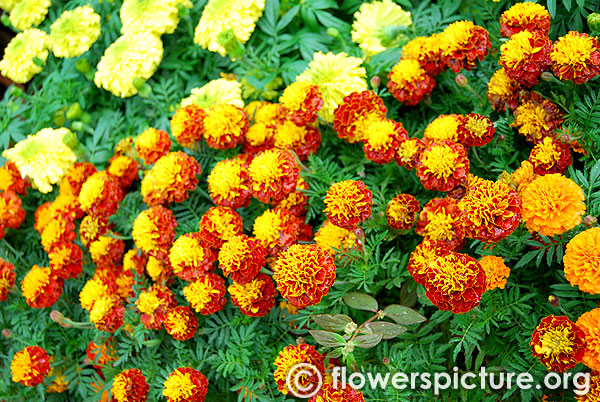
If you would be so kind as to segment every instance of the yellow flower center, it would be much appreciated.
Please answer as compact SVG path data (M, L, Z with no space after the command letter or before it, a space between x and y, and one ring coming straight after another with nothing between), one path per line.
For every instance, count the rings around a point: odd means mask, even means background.
M488 93L494 95L502 96L503 97L511 95L514 91L515 82L507 76L506 71L504 67L494 73L488 86Z
M465 127L469 132L472 136L480 139L487 133L488 127L488 122L484 119L480 119L474 116L468 116L466 121Z
M22 293L24 297L28 300L32 300L36 298L40 293L44 287L48 285L50 281L49 269L42 268L35 265L26 276L23 280L22 285Z
M564 327L562 328L549 328L540 336L541 345L534 345L536 353L542 354L546 356L552 355L557 356L561 354L571 355L573 351L572 333L569 329Z
M183 235L174 242L169 253L169 257L174 273L179 273L186 267L195 266L200 263L205 259L205 255L204 250L197 239L191 236Z
M398 150L398 154L400 155L400 160L405 163L410 162L413 158L419 151L418 140L413 139L402 142Z
M336 216L343 216L346 218L357 216L361 214L363 207L368 204L364 199L364 195L357 187L355 182L351 180L347 180L334 184L328 192L326 198L326 205L325 212L330 213Z
M449 254L437 258L433 261L432 266L435 270L435 281L440 287L441 293L448 294L452 292L464 292L468 285L467 280L468 278L473 276L474 273L468 268L468 265L463 265L453 254Z
M112 391L112 396L119 402L123 402L128 400L128 396L127 391L131 388L130 379L123 375L118 375L113 382Z
M448 140L456 142L458 139L458 129L460 122L457 115L441 115L432 121L426 128L424 133L424 137L439 141L444 140Z
M544 108L531 102L527 102L517 108L515 123L516 124L520 125L519 132L526 136L531 136L537 139L541 138L541 128L547 129L549 128L546 122L546 112Z
M152 315L157 308L159 307L162 301L154 292L148 291L150 292L144 292L140 294L137 301L136 300L136 305L139 311L146 314Z
M142 212L141 212L135 220L133 226L133 235L136 246L146 252L158 249L158 245L157 242L161 234L157 230L157 226L151 216L151 210L147 210Z
M188 327L188 321L183 315L176 311L169 313L167 319L167 323L170 329L171 334L181 336L187 331Z
M11 362L12 380L15 382L27 381L38 375L38 371L35 367L28 350L24 348L24 350L14 356L12 363Z
M111 250L114 246L117 240L107 236L100 236L98 240L94 241L89 247L90 254L93 260L96 262L109 254Z
M272 137L274 131L264 123L260 122L256 122L251 126L246 134L245 139L250 145L254 146L258 146L263 144L267 139Z
M454 219L449 215L443 212L431 212L427 214L429 222L425 229L426 236L430 239L435 241L439 240L444 241L448 241L452 239L453 233L453 227Z
M237 269L240 265L242 261L246 259L250 255L250 251L244 238L236 236L232 238L221 247L218 257L220 266L226 271L233 269Z
M337 253L337 250L352 248L356 242L356 237L352 231L338 227L330 223L325 223L314 236L315 243L325 250L329 251L331 253Z
M256 279L244 285L237 283L235 283L227 288L232 297L236 299L241 309L246 310L250 309L253 303L260 299L262 296L261 290L263 281ZM250 310L255 313L260 309L257 307L255 307Z
M122 155L114 159L109 166L108 171L111 175L118 177L122 177L127 171L132 161L129 157Z
M425 172L433 175L437 178L447 178L451 176L457 168L464 166L464 163L458 161L459 157L459 153L447 145L443 145L439 146L435 146L426 152L422 160L423 165L426 167Z
M281 123L277 125L274 134L274 144L277 148L286 149L292 148L296 144L302 143L306 135L306 128L304 127L298 126L291 121L286 120Z
M90 312L90 321L96 324L100 322L109 314L113 307L116 302L116 298L108 295L105 295L96 300Z
M103 171L95 173L86 180L81 189L78 200L83 210L87 210L93 206L98 200L101 197L104 190L107 172Z
M162 272L164 268L164 266L162 262L153 257L149 257L148 262L146 266L146 270L153 281L157 281Z
M218 141L223 140L227 143L242 135L242 130L246 121L245 114L236 107L232 105L224 104L218 104L209 109L204 120L204 135L208 138Z
M71 259L71 249L68 247L62 247L62 246L53 249L49 256L50 261L52 265L59 267L63 267L69 263Z
M443 32L442 37L444 44L442 47L444 55L452 55L452 53L464 47L471 39L473 33L472 32L476 25L469 21L457 21L448 26Z
M374 151L385 151L390 147L394 138L396 131L395 123L392 120L384 119L373 122L366 127L367 133L367 141L368 143Z
M186 400L193 395L196 387L192 382L191 375L188 373L175 372L165 381L164 385L163 396L172 400Z
M100 280L96 278L91 278L93 279L88 280L83 288L80 293L80 302L83 309L89 310L93 307L94 303L104 295L108 293L108 287Z

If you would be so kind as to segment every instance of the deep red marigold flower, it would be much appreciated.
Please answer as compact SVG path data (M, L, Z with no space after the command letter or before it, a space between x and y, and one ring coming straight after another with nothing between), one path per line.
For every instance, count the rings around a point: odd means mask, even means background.
M510 268L505 263L503 257L488 255L482 257L479 262L486 274L486 291L492 290L497 288L504 289L510 274Z
M424 239L411 254L408 266L408 271L417 283L424 285L427 276L429 265L432 262L436 259L442 256L447 255L450 251L448 244L443 242Z
M71 242L65 242L56 244L52 247L48 255L50 263L50 268L57 277L63 279L76 278L82 271L82 251L77 245Z
M521 88L519 83L508 76L504 67L495 72L489 82L487 92L487 97L494 110L498 112L504 112L506 105L511 112L519 106L519 96Z
M297 395L299 390L294 388L290 389L289 384L293 387L297 386L304 391L309 391L311 386L319 387L318 378L323 378L325 374L324 361L324 356L317 352L314 346L302 343L298 345L290 345L284 348L278 355L274 363L276 369L274 373L274 377L279 390L284 394ZM297 374L292 370L302 370L310 365L317 370L315 373L304 373L298 372ZM290 377L295 381L287 381Z
M219 265L226 277L230 276L233 281L242 285L247 283L254 279L266 262L267 251L258 240L254 239L242 234L240 234L225 242L221 248L218 255Z
M280 149L293 151L301 161L305 161L311 153L315 154L321 144L321 135L319 131L316 127L308 126L300 126L288 119L279 119L273 126L273 146Z
M311 398L308 402L365 402L365 400L362 392L355 389L351 386L347 384L341 385L340 383L336 389L333 383L325 383L318 393Z
M224 279L211 272L206 273L206 274L191 282L183 289L183 293L192 308L197 312L203 315L209 315L218 312L225 306L226 302L225 295L226 291Z
M458 142L459 142L467 146L482 146L488 144L493 139L495 132L494 123L489 118L479 114L473 113L469 113L462 118L457 130L458 136Z
M43 382L44 378L50 372L50 358L47 352L39 346L31 346L23 349L14 355L11 364L12 381L29 387L33 387Z
M399 194L389 202L386 211L387 221L389 226L396 230L409 230L413 227L415 220L415 216L420 210L420 205L417 199L412 194Z
M242 234L243 230L243 224L241 216L231 208L218 206L212 207L203 215L199 224L199 234L204 243L208 246L217 249L221 247L223 243L233 238L238 235Z
M135 304L140 314L140 320L146 329L153 329L157 330L162 328L166 313L168 309L176 306L177 302L172 292L165 286L158 284L154 284L147 290L141 292L138 297Z
M509 41L500 46L501 53L499 64L505 67L505 71L508 77L516 81L521 85L529 87L537 84L541 73L548 69L551 65L550 56L552 43L547 36L527 31L522 31L511 36Z
M182 341L191 339L195 334L198 327L198 320L191 308L187 306L178 306L170 309L167 312L164 321L164 326L167 333L177 340Z
M424 149L416 166L417 171L417 175L424 187L430 190L445 191L449 191L462 184L466 181L469 170L469 161L466 150L462 145L448 141L441 141L439 142L433 142Z
M57 216L49 221L41 234L41 244L46 252L50 252L53 246L60 243L73 241L76 237L75 228L75 224L70 219Z
M265 203L276 202L282 199L295 190L298 178L298 165L296 159L290 152L278 149L270 149L256 155L250 164L248 170L252 185L252 195L260 201Z
M372 91L367 90L362 92L355 92L350 94L344 98L342 103L337 107L334 113L333 129L335 130L339 138L343 139L351 143L354 143L362 140L364 135L362 127L362 122L369 116L380 118L385 118L387 111L382 99Z
M425 238L434 241L440 241L446 243L451 250L460 250L464 244L464 230L461 219L461 212L458 206L458 202L452 198L447 197L445 198L435 198L430 201L424 206L417 222L416 232Z
M299 218L287 210L276 208L274 209L268 209L255 219L253 227L253 232L254 236L272 257L278 255L279 253L298 241L299 231L300 225Z
M243 160L239 159L226 159L219 162L214 166L207 179L209 194L214 203L220 206L234 208L247 207L250 202L251 193L250 189L251 185L247 166Z
M34 265L21 282L21 287L22 293L25 298L28 305L33 308L43 308L52 306L56 302L63 292L63 280L57 277L49 267L41 267Z
M216 254L205 243L199 233L186 233L181 236L173 243L169 252L169 260L173 273L181 279L188 281L194 280L202 276L209 271L214 270L214 265L216 258Z
M500 18L500 32L502 36L509 37L524 30L529 32L536 33L547 36L550 30L551 18L550 14L544 6L539 4L528 2L516 3L503 13Z
M81 220L79 228L79 232L80 238L84 246L88 247L90 244L99 239L99 237L107 233L111 226L106 218L98 216L92 215L87 215Z
M277 288L285 299L296 307L305 307L318 304L329 291L335 280L336 267L333 259L329 252L314 244L299 244L291 246L280 254L277 260L274 278L277 283Z
M454 114L442 114L429 123L425 129L423 136L423 140L428 144L432 141L446 141L458 142L458 129L462 122L462 115Z
M429 300L441 310L446 311L451 311L456 314L467 312L480 304L481 296L486 291L486 278L484 270L474 257L454 252L450 252L433 260L428 266L425 279L426 295Z
M126 369L114 377L111 392L112 395L111 402L145 402L148 396L149 386L140 369Z
M542 319L540 323L533 332L530 344L533 356L538 358L541 362L549 371L560 372L564 372L568 369L575 367L578 363L582 361L586 348L585 333L574 323L567 316L557 316L551 315Z
M566 36L561 37L554 43L550 57L552 61L552 68L555 75L562 80L570 80L577 84L581 84L590 80L600 74L600 43L597 38L588 36L588 34L571 31Z
M169 250L175 237L175 230L177 223L173 214L170 210L162 206L155 206L141 212L136 218L133 224L132 237L137 247L145 253L162 261L166 261L168 256Z
M364 126L369 133L363 140L364 144L363 149L367 158L379 164L388 163L394 160L396 156L396 150L399 148L400 144L408 139L408 134L406 130L400 122L396 122L390 119L380 119L374 120L370 119Z
M254 155L272 148L274 147L274 127L275 121L267 123L261 122L256 122L250 126L246 134L243 142L242 149L245 154Z
M207 393L208 381L202 373L189 367L181 367L183 368L178 368L171 372L164 384L164 389L161 394L166 398L167 402L204 402Z
M372 193L362 181L348 180L332 184L327 193L324 200L326 206L325 210L328 220L333 224L346 229L353 229L371 215L372 199Z
M400 166L406 167L408 169L413 169L419 161L421 154L425 147L425 143L421 139L417 138L409 138L402 142L397 150L396 155L396 163Z
M557 140L550 137L546 137L534 147L530 154L529 161L533 166L535 173L539 175L558 173L564 173L572 163L572 159L570 151L567 145Z
M203 109L194 104L190 104L179 108L172 117L170 123L172 133L177 143L186 148L193 148L195 144L201 140L204 132L204 121L206 113Z
M288 86L283 92L279 100L282 107L282 113L297 125L302 126L315 122L317 118L317 114L321 109L324 103L323 96L317 85L314 85L307 82L294 82Z
M111 335L107 338L98 342L90 341L86 349L86 356L87 358L94 368L102 370L108 364L117 360L118 356L117 350L115 349L116 343Z
M426 95L430 94L436 85L435 81L420 64L418 60L410 59L403 59L394 66L388 75L388 80L387 87L391 94L399 101L408 106L413 106L421 102Z
M101 331L113 333L123 325L124 319L125 307L117 294L109 294L108 295L104 295L94 302L93 306L90 311L90 321L95 324L96 328Z
M277 292L271 278L263 273L259 273L251 280L244 284L234 282L234 284L228 287L228 291L231 296L232 303L239 308L242 314L253 317L263 317L275 306L275 297Z
M125 189L129 188L138 177L138 173L139 163L128 156L122 155L114 155L109 161L109 166L107 169L108 173L118 179L122 188Z
M159 159L167 154L171 147L172 143L167 132L150 127L139 135L135 140L135 148L140 159L141 158L146 165L152 165Z
M528 141L535 143L541 142L545 136L554 136L554 132L561 126L564 121L564 113L560 110L556 104L537 93L532 92L529 98L514 110L514 121L510 126L518 128L519 134L524 135Z
M309 185L303 178L299 177L297 182L296 189L283 199L279 201L274 205L276 208L285 209L289 211L293 214L300 217L306 215L308 202L308 197L305 191L309 190Z
M92 164L88 162L76 162L67 172L60 184L60 193L65 194L70 193L77 197L80 195L81 188L87 179L97 171L96 167Z
M21 174L18 168L14 163L10 161L6 161L4 166L0 167L0 192L7 192L11 191L17 194L22 195L27 195L27 188L30 187L30 183L26 180L21 177Z
M125 244L123 240L113 237L108 234L101 236L95 241L89 244L90 255L93 261L99 266L120 264L124 254ZM116 234L114 235L118 236L120 235Z
M477 60L481 61L486 57L491 46L491 42L487 31L483 28L474 24L469 21L458 21L451 24L444 30L440 36L442 55L442 62L452 69L453 72L457 73L463 68L467 70L473 69Z
M233 148L242 142L249 126L248 119L245 112L240 108L229 104L221 103L213 106L207 110L203 123L204 127L203 136L210 147L222 150Z
M161 205L167 205L173 203L179 203L189 197L189 192L195 190L198 180L196 176L200 174L201 170L200 164L192 156L180 151L169 153L158 160L154 165L151 170L147 172L141 184L141 192L145 203L150 206Z
M469 189L465 197L461 199L458 205L462 213L462 218L466 233L466 237L490 243L500 241L511 234L519 224L521 217L521 206L517 193L505 183L482 180L482 182Z
M86 214L99 216L107 218L116 212L123 197L123 191L119 180L115 176L111 175L106 171L98 171L90 176L83 184L78 198L81 208Z
M21 225L25 218L25 211L22 207L22 202L15 192L10 191L8 192L0 192L0 227L16 229Z
M0 301L6 301L7 299L8 293L15 283L16 277L14 270L14 266L12 263L5 261L0 257Z
M582 361L586 366L594 370L600 370L600 308L597 308L585 313L577 320L576 324L584 333L587 346L583 356Z
M429 75L434 76L446 70L448 66L441 62L441 34L434 34L428 37L416 37L403 46L401 59L410 59L417 60L421 66Z

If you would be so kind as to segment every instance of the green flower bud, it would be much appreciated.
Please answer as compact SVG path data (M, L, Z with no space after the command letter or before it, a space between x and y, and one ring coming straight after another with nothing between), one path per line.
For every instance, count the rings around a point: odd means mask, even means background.
M592 13L587 16L587 20L588 26L589 27L591 31L595 31L596 32L600 31L600 13Z
M66 116L69 120L79 120L83 112L81 107L79 103L77 102L73 104L72 104L67 111Z

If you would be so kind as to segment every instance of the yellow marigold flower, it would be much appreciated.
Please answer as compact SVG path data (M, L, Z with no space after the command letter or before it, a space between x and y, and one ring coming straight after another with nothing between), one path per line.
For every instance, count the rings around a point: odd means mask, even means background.
M259 102L259 105L255 105L253 109L251 106L253 102L252 102L244 108L247 114L249 119L253 119L255 123L262 123L266 125L272 124L275 120L279 118L280 114L281 105L277 103L263 102Z
M70 58L79 56L88 51L98 38L101 32L100 22L101 18L94 10L91 6L87 5L63 12L59 18L53 22L50 28L50 33L48 37L48 46L56 57L65 57Z
M172 143L167 132L153 128L148 128L137 137L135 141L135 147L139 157L148 165L154 164L160 158L168 153L171 147Z
M354 15L354 21L351 34L353 41L358 44L367 57L384 51L393 45L393 39L395 39L397 29L403 27L408 27L412 25L411 13L404 10L397 4L391 0L383 0L370 3L363 3L360 8Z
M581 291L593 294L600 294L600 227L594 227L578 234L567 244L566 252L563 258L565 276L572 286L578 286Z
M149 386L142 372L138 369L126 369L114 377L111 392L112 397L110 401L117 402L147 402Z
M175 230L177 223L172 211L162 206L155 206L141 212L136 218L133 224L132 232L132 236L136 246L141 250L149 255L162 261L166 261L171 244L175 236Z
M522 217L530 231L536 231L545 236L551 236L563 233L579 225L586 210L584 193L576 183L560 174L548 174L534 179L524 190L521 194L522 208Z
M500 46L501 53L499 64L505 67L507 75L522 85L529 87L538 83L540 74L551 65L550 56L552 43L547 36L527 31L522 31L511 36L510 40Z
M452 69L453 72L457 73L463 68L470 70L474 68L477 60L483 61L488 52L491 47L491 42L487 31L482 27L476 25L470 21L455 21L447 27L440 36L442 55L442 62Z
M492 290L497 288L504 289L508 278L510 274L510 268L505 263L503 257L493 256L483 256L479 261L480 264L485 272L487 285L486 291Z
M288 247L297 241L298 231L298 218L286 210L277 208L267 210L255 219L253 227L253 233L256 239L273 255Z
M577 84L581 84L588 81L598 75L600 75L600 43L596 37L590 37L584 33L571 31L566 35L561 37L554 43L552 53L549 55L553 63L553 72L562 80L570 80Z
M107 48L97 67L94 82L98 88L102 87L116 96L124 98L132 96L139 92L134 82L135 79L146 81L154 74L163 57L163 44L159 36L149 32L140 32L138 33L128 33L121 36Z
M22 294L25 299L27 304L32 308L44 308L52 306L59 298L63 291L63 280L57 277L50 267L40 267L35 264L25 276L21 282L21 288Z
M124 0L120 10L120 17L122 24L121 33L144 32L150 32L159 35L166 34L172 34L178 26L180 20L179 15L180 8L191 8L194 4L189 0Z
M523 101L514 111L514 120L510 127L517 127L519 134L524 135L528 141L536 143L540 142L545 136L555 136L554 132L559 129L564 121L564 113L551 101L544 98L536 92L532 92L527 100Z
M46 392L51 393L62 393L68 390L70 382L65 378L67 377L63 375L63 371L58 369L55 367L51 367L49 372L48 377L53 379L46 389ZM55 360L53 355L50 359L51 363Z
M22 0L0 0L0 9L9 12L14 8L14 6Z
M600 370L600 308L597 308L585 313L577 320L576 325L585 333L586 349L582 361L586 366L594 370Z
M219 37L225 34L232 35L234 39L243 44L248 41L255 28L256 23L261 16L265 6L265 0L209 0L208 4L204 7L201 18L195 30L194 38L194 42L203 48L213 52L217 52L222 56L227 55L227 50L219 40Z
M296 78L296 81L303 82L308 82L318 86L323 96L324 104L318 115L329 123L333 123L334 112L338 105L342 104L344 97L354 92L360 92L367 89L367 84L365 79L366 73L365 67L361 67L362 59L349 56L343 52L339 54L316 52L313 57L306 70Z
M449 140L454 142L458 142L458 129L461 123L461 116L456 114L449 114L447 115L441 115L436 118L425 128L424 137L436 141Z
M24 31L32 27L37 26L45 19L51 4L51 0L22 0L14 5L14 6L10 13L9 18L10 23L19 31Z
M279 201L295 190L297 184L298 174L298 166L295 157L287 151L276 149L269 149L257 155L250 164L248 170L249 175L252 185L251 190L254 197L265 203L269 203L272 201Z
M98 237L100 238L89 245L89 250L92 260L98 265L117 264L121 262L123 256L125 244L122 240L105 235Z
M275 305L275 295L277 294L275 287L271 278L260 272L257 276L245 284L235 282L230 286L227 289L231 296L232 302L244 314L253 317L261 317L266 315Z
M94 305L90 312L90 321L95 325L98 330L114 333L124 322L124 313L125 309L121 301L117 295L111 294L101 296L94 304Z
M195 88L191 90L191 95L181 101L181 106L184 107L190 104L194 104L201 108L209 108L216 104L229 104L240 108L244 108L244 102L242 98L242 91L241 84L236 80L230 80L222 78L211 81L199 88Z
M4 56L0 63L0 73L11 80L16 83L25 83L32 79L33 76L44 70L41 65L36 64L36 59L42 62L39 64L45 64L48 55L47 44L47 37L46 33L38 29L29 29L18 34L9 42L4 51Z
M358 246L358 239L352 230L339 227L326 220L316 234L315 232L314 240L316 244L333 255L337 254L339 250L349 250L357 246Z
M170 373L168 378L164 383L164 389L162 393L167 402L204 402L207 391L208 381L202 373L189 367L181 367L174 370Z
M421 66L423 68L433 77L448 68L441 61L441 34L434 34L427 37L416 37L403 46L401 59L410 59L417 60Z
M102 170L92 174L82 185L78 200L83 211L91 215L105 217L111 216L116 212L123 197L123 192L117 178L111 175L106 171Z
M430 94L436 84L434 80L421 65L418 60L405 58L400 60L392 69L388 75L388 80L387 87L394 97L399 101L408 106L412 106L418 104L426 95Z
M322 108L323 102L322 94L316 85L306 82L294 82L285 89L279 100L287 118L299 126L303 126L312 123L316 121L318 111Z
M171 267L167 264L163 263L162 261L150 256L146 265L146 271L150 277L154 282L159 282L160 280L168 278L171 274Z

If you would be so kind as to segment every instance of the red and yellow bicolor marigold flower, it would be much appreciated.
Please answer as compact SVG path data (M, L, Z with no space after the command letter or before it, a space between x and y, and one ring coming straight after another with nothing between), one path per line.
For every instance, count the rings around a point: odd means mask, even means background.
M155 283L169 283L172 279L172 268L168 262L164 262L155 258L150 256L146 265L146 272Z
M62 393L68 390L70 383L70 381L66 379L66 376L64 376L64 368L51 367L47 377L51 379L50 383L46 388L46 393ZM54 356L50 356L50 363L54 363Z
M45 376L50 372L50 358L47 352L39 346L31 346L23 349L15 354L12 360L11 365L12 381L29 387L33 387L43 382Z
M15 192L10 191L8 192L0 192L0 229L9 228L16 229L21 225L25 218L25 211L22 207L22 202Z
M469 70L473 69L477 60L481 61L486 57L491 46L491 42L487 31L482 27L476 25L469 21L458 21L451 24L443 31L439 37L442 54L442 62L450 68L456 73L462 69Z
M362 128L363 120L370 118L385 118L387 111L382 99L378 95L372 91L354 92L344 97L343 102L336 109L334 113L333 129L336 131L338 137L351 143L362 141L364 133Z
M588 34L571 31L564 36L559 38L553 45L552 52L550 56L552 63L552 68L555 75L562 80L570 80L577 84L581 84L587 82L591 79L600 74L600 43L597 38L588 36Z
M109 161L109 166L107 169L108 173L118 179L122 188L125 189L129 188L138 177L138 173L139 163L130 157L125 155L114 155Z
M110 225L107 219L103 217L92 215L87 215L81 220L79 228L79 232L80 238L84 246L88 247L87 246L97 240L109 230Z
M298 165L296 160L290 152L278 149L270 149L256 155L250 164L248 170L251 181L252 196L265 203L276 202L282 199L295 190L298 178Z
M423 185L427 189L447 192L466 182L469 169L469 160L465 149L462 145L449 141L441 141L437 142L433 142L424 149L416 166L417 174Z
M456 314L464 313L478 306L481 300L481 295L486 291L486 276L483 269L476 259L468 255L450 252L431 261L428 266L425 279L426 295L429 300L441 310L446 311L451 311Z
M133 271L126 271L119 267L115 266L114 268L115 281L117 289L117 295L125 302L130 301L128 300L134 298L135 294L133 286L136 282Z
M52 202L51 209L51 214L55 217L59 215L65 218L73 220L82 218L84 216L84 212L81 210L79 202L77 196L69 192L58 194L56 199Z
M522 217L530 231L537 232L545 236L552 236L561 234L579 225L586 210L584 191L573 181L559 174L548 174L536 178L521 192L522 212Z
M49 252L57 243L70 242L76 239L75 224L70 219L59 216L56 216L47 223L41 234L41 243L45 251Z
M300 217L306 215L308 202L308 197L305 191L309 190L309 186L307 182L301 177L299 177L297 182L296 189L283 199L277 202L274 206L277 208L285 209L289 211L293 214Z
M265 265L267 252L258 240L254 239L242 234L232 238L223 244L218 254L219 266L226 277L230 276L233 281L240 284L245 284L254 279Z
M255 219L253 227L253 232L254 236L267 251L270 255L275 256L279 253L298 241L300 223L298 218L287 210L279 208L269 209Z
M306 391L310 390L311 385L315 387L319 386L318 381L319 375L323 378L325 374L324 361L324 356L315 350L314 346L303 343L298 345L290 345L280 351L274 363L276 369L274 373L274 377L279 390L285 395L290 394L294 395L298 393L298 389L290 389L288 385L295 386L299 386L301 390ZM312 365L318 372L316 373L295 373L291 370L303 370L301 364ZM290 377L294 381L287 381Z
M332 184L327 193L324 200L326 206L325 210L328 220L333 224L346 229L353 229L366 219L371 215L372 199L372 193L362 181L348 180Z
M486 274L486 291L492 290L497 288L504 289L510 274L510 268L505 263L504 258L497 256L488 255L480 258L479 262Z
M297 307L305 307L318 304L329 291L335 280L336 267L333 259L329 252L315 244L297 244L291 246L280 254L276 263L274 278L277 283L277 289L286 300Z
M213 106L206 111L203 124L204 128L203 135L207 143L210 147L222 150L233 148L242 142L249 126L248 119L245 112L240 108L230 104L221 103Z
M209 194L214 203L220 206L234 208L247 207L250 201L251 193L250 189L251 185L247 166L243 159L235 158L237 159L226 159L221 161L216 164L210 173L207 178Z
M115 348L116 343L111 336L98 342L90 341L86 349L86 357L95 369L101 369L108 364L117 360L118 354Z
M218 312L224 307L227 302L225 298L226 289L224 279L211 272L206 273L206 274L191 282L183 289L183 293L192 308L197 312L203 315L209 315Z
M274 147L274 126L275 122L270 123L256 122L250 126L245 136L242 146L243 152L249 155L254 155L272 148Z
M171 372L164 384L164 389L161 394L166 398L167 402L204 402L207 391L208 381L204 375L199 371L195 370L190 367L181 367L183 368L178 368Z
M248 117L248 118L251 123L263 123L269 125L275 120L280 117L281 109L281 105L278 103L273 103L266 101L252 101L243 108Z
M483 180L478 184L474 185L460 201L458 205L462 213L462 218L466 233L466 237L486 242L497 242L509 236L519 225L521 218L521 204L517 193L505 183Z
M514 114L514 121L510 126L518 128L519 134L524 135L528 141L536 143L541 141L546 136L554 136L554 132L561 126L564 121L564 113L560 111L557 105L537 93L533 92L528 99L515 109Z
M445 198L435 198L429 201L423 208L416 225L416 233L427 239L434 241L440 241L446 243L451 250L460 250L464 244L464 229L462 225L461 212L458 206L458 202L452 198L447 197Z
M582 361L585 365L593 370L600 370L600 308L597 308L585 313L577 320L576 325L584 332L586 344L586 349L583 356Z
M315 243L323 249L329 252L333 257L340 251L345 252L355 248L359 248L360 246L358 239L352 230L347 229L334 225L328 220L326 220L318 231L315 233L314 238Z
M187 281L192 281L202 276L207 272L213 270L216 257L214 252L210 250L199 233L186 233L181 236L173 243L169 252L169 260L173 273L178 277Z
M527 31L522 31L511 36L509 41L500 46L501 53L499 64L503 66L508 77L514 80L525 87L530 87L537 84L541 73L548 69L551 64L550 56L552 43L547 36Z
M389 226L396 230L410 230L413 226L415 222L415 216L420 210L420 205L417 199L412 194L399 194L389 202L386 211L387 221Z
M109 281L100 275L100 270L98 270L94 276L86 282L80 293L79 298L82 308L89 311L93 308L95 302L105 295L116 294L116 284Z
M500 32L502 36L509 37L522 31L527 31L547 36L550 30L551 18L550 14L546 8L542 5L530 2L524 2L520 3L516 3L503 13L500 18Z
M578 363L582 361L586 348L585 333L574 323L567 316L557 316L551 315L542 319L540 323L533 332L530 344L533 356L539 359L542 364L550 371L559 372L564 372L568 369L575 367Z
M429 143L432 141L447 141L458 142L458 129L462 122L462 116L457 114L444 114L437 117L427 125L424 132L423 139Z
M145 253L162 261L166 261L173 241L175 237L175 230L177 223L172 211L162 206L155 206L141 212L136 218L133 224L132 236L136 246Z
M565 276L572 286L578 286L581 291L593 294L600 294L600 227L594 227L578 234L567 243L566 252L563 258Z
M172 143L167 132L150 127L139 135L135 140L135 148L140 159L141 158L146 165L152 165L159 159L167 154L171 147Z
M494 110L498 112L503 112L508 105L508 110L512 111L519 106L519 96L521 89L520 84L506 74L506 69L503 67L496 71L489 81L487 92L487 97Z
M187 306L176 306L178 307L169 308L164 319L164 326L167 333L177 340L182 341L191 339L195 334L198 327L198 320L191 308Z
M119 264L122 260L124 254L125 244L123 240L112 237L107 234L101 236L95 241L89 244L90 255L93 261L99 266L115 264Z
M123 271L129 271L134 272L138 275L144 275L144 269L146 265L148 260L148 256L140 250L134 247L127 251L123 257Z
M406 167L408 169L413 169L419 161L421 154L425 147L425 143L421 139L417 138L409 138L402 142L396 152L396 163L400 166Z
M370 120L363 127L369 133L363 140L364 144L363 149L367 158L379 164L392 162L396 156L396 151L402 142L408 140L408 134L406 130L400 122L396 122L390 119L385 118L383 119Z
M595 402L600 401L600 372L595 370L590 373L589 392L582 395L575 395L575 400L578 402ZM580 380L578 384L582 384L585 380Z
M542 141L537 144L530 153L529 161L532 165L536 174L541 175L556 173L564 173L572 163L572 159L570 151L567 145L551 137L544 137Z
M362 392L355 389L351 386L347 384L335 388L334 384L330 382L326 382L322 387L317 394L311 397L308 402L365 402L365 400Z
M52 306L56 302L63 292L63 280L57 277L49 267L41 267L34 265L21 282L21 288L23 296L30 307L35 308L43 308Z
M4 166L0 167L0 191L5 192L11 191L17 194L22 195L27 195L27 188L30 187L30 183L26 180L21 177L21 174L18 168L14 163L10 161L6 161Z
M440 38L441 34L434 34L428 37L416 37L403 46L401 59L408 59L417 60L421 66L430 76L434 76L446 70L448 66L441 62L441 46L442 42Z
M323 96L318 86L307 82L295 82L286 87L279 99L279 101L283 109L282 112L289 119L299 126L303 126L312 123L316 121L318 112L320 111L324 103Z
M177 302L173 294L168 287L158 284L154 284L148 289L140 293L135 303L136 306L140 314L140 320L146 329L161 329L168 309L176 306Z
M14 266L12 263L5 261L0 257L0 301L6 301L7 299L8 293L15 283L16 277L14 270Z
M144 200L149 206L164 205L181 202L189 197L189 191L193 191L196 187L198 180L196 176L200 174L201 170L200 164L191 156L183 152L179 151L169 153L158 160L154 165L151 170L147 172L141 184L141 192Z
M65 279L77 277L82 271L82 251L77 245L71 242L62 242L53 246L48 254L50 263L49 264L52 271L58 278Z
M118 178L110 174L106 171L98 171L87 178L81 188L78 198L81 208L84 212L90 215L94 215L104 217L108 217L112 215L116 212L123 197L123 191Z
M436 85L435 81L420 64L418 60L412 59L403 59L394 65L388 76L388 80L387 87L391 94L399 101L408 106L413 106L422 101L425 96L430 94Z
M228 207L216 206L218 207L211 207L202 217L199 224L199 236L206 245L212 248L217 249L221 247L225 242L230 240L236 236L242 234L243 230L243 224L241 216L233 209Z
M321 145L322 138L319 131L316 127L308 126L300 126L288 119L280 119L272 126L273 132L273 146L283 150L292 150L298 157L302 161L306 160L311 153L315 153Z
M138 369L126 369L114 377L111 392L112 395L111 402L145 402L148 396L149 386L143 373Z
M457 130L458 137L457 138L458 142L467 146L482 146L488 144L493 139L495 132L494 124L489 118L479 114L473 113L469 113L462 118Z
M234 282L234 284L228 287L228 291L231 296L232 303L239 308L242 314L252 317L263 317L275 306L275 297L277 292L271 278L263 273L259 273L251 280L244 284Z
M125 308L118 295L112 294L107 294L109 295L104 295L94 302L93 306L90 311L90 321L95 325L98 330L113 333L123 325L124 319Z
M186 148L193 148L197 142L202 140L204 129L204 120L206 116L206 112L201 108L194 104L189 104L189 105L181 107L177 110L171 119L170 123L172 133L177 143Z
M411 254L408 266L408 271L416 282L424 286L425 283L430 263L442 256L447 255L450 251L448 244L440 241L432 241L425 238L415 249Z

